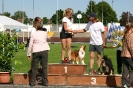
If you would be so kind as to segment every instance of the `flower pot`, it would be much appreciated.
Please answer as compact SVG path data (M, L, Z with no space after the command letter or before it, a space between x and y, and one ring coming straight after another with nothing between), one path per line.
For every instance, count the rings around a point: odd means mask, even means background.
M2 84L6 83L10 83L10 79L11 73L9 72L0 72L0 83L4 83Z

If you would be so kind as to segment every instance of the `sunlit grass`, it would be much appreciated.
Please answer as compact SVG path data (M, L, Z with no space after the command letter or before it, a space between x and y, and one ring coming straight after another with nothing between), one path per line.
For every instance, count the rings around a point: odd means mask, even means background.
M27 73L29 71L30 67L30 59L29 61L26 55L27 51L25 50L19 50L21 51L17 52L14 58L15 59L16 59L22 62L23 63L16 66L19 68L15 69L16 70L12 73ZM48 63L59 63L61 60L61 44L59 43L57 44L49 44L51 49L50 48L48 59ZM116 48L111 48L113 49L108 48L107 50L105 47L104 51L105 52L101 54L104 55L102 54L107 55L108 55L109 59L110 57L111 59L112 60L115 71L115 74L117 69L116 64L117 66L116 59ZM72 50L76 50L74 49L78 50L81 44L82 44L86 45L86 49L85 62L87 65L87 72L89 68L89 44L87 43L73 43L72 46L77 46L77 48L72 48ZM96 60L97 60L95 56L94 70L95 69L97 69L97 65ZM66 55L67 57L67 54Z

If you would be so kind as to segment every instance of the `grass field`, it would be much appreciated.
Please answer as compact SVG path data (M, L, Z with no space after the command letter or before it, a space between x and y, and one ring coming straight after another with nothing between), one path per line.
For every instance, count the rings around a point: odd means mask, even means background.
M25 50L21 50L15 54L14 60L18 60L22 62L22 64L17 65L17 69L14 69L16 70L12 72L15 73L27 73L29 71L30 67L30 62L27 57L26 55L27 51ZM51 49L50 48L49 54L48 63L59 63L61 60L61 44L59 43L57 44L49 44ZM104 55L108 55L109 59L110 57L111 59L112 60L115 71L116 74L117 72L116 73L117 69L116 64L117 66L116 59L116 48L111 48L113 49L107 48L105 48L104 51ZM85 43L84 44L85 46L86 44L86 49L85 62L87 65L87 71L89 68L89 44ZM72 48L72 50L76 50L74 49L78 50L81 44L82 44L84 43L73 43L72 46L77 46L77 48ZM94 69L97 69L96 56L95 58ZM103 53L102 54L103 56Z

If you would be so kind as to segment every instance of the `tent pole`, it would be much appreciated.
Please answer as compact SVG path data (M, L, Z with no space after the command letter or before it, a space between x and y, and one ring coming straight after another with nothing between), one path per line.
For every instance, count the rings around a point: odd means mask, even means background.
M24 41L24 29L23 31L23 43Z
M29 29L28 31L28 40L29 38Z

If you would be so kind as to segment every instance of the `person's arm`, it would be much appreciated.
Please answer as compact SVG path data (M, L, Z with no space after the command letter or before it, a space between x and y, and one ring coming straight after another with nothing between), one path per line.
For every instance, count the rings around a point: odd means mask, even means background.
M31 52L33 44L33 35L31 35L30 41L27 53L28 59L31 59Z
M104 47L106 42L105 39L105 32L102 32L102 38L103 42L102 46Z
M79 29L81 30L76 30L77 33L83 33L87 31L84 29Z

